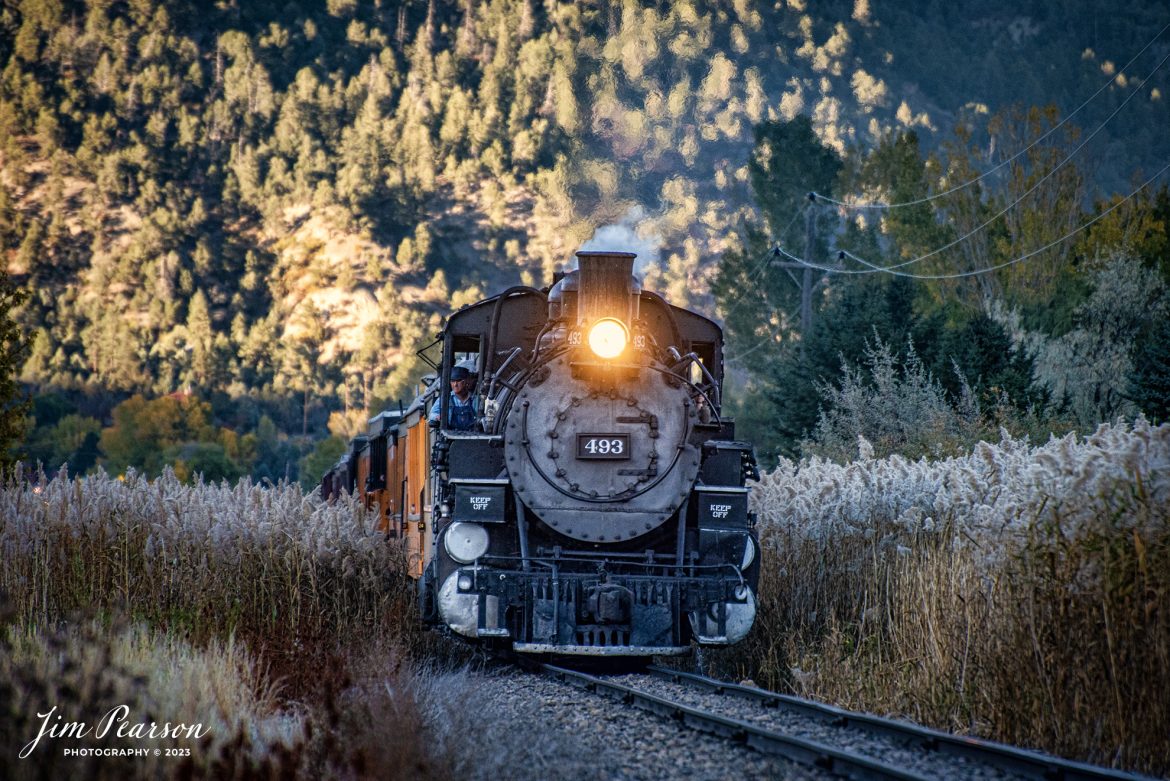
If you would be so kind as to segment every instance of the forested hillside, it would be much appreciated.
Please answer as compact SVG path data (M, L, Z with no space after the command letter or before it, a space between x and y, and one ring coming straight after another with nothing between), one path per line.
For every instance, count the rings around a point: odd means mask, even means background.
M0 242L11 278L32 294L18 316L34 338L21 378L40 395L28 452L47 461L145 467L118 429L153 421L155 452L264 476L293 476L307 438L321 436L330 411L338 433L376 407L408 394L418 372L413 352L450 310L516 281L541 283L602 225L623 225L644 251L646 286L733 321L737 315L711 292L726 256L725 288L756 250L800 234L798 199L813 186L803 175L769 179L768 135L803 117L832 162L827 189L881 195L939 188L929 160L963 160L975 172L1073 109L1126 63L1170 17L1154 7L1111 8L1099 2L928 4L912 11L884 2L566 2L530 0L392 2L189 2L22 0L0 10ZM1142 81L1169 49L1162 40L1077 116L1076 125L1089 129L1123 108L1079 158L1079 188L1059 195L1060 219L1073 222L1099 198L1128 190L1135 171L1153 172L1170 154L1165 78ZM917 214L917 234L843 221L823 228L858 234L841 245L897 253L947 235L946 212ZM775 447L790 447L816 422L815 379L837 375L832 339L805 372L803 406ZM994 124L993 116L1013 104L1057 106L1043 121ZM762 303L738 316L770 324L775 341L791 343L789 323ZM903 151L919 167L910 181L889 179ZM732 324L734 347L752 349L760 334ZM992 236L988 257L1030 244ZM111 411L130 394L169 400ZM827 285L817 308L832 307L846 287ZM964 319L937 305L935 330ZM1022 394L1031 393L1026 368L1016 368ZM951 352L933 348L927 357L944 365ZM1013 310L1028 327L1029 298Z

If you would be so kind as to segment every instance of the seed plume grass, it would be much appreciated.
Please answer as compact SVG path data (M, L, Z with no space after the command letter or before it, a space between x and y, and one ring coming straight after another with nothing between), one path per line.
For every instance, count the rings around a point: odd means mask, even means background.
M166 470L155 480L131 472L122 478L14 473L0 489L0 752L0 777L189 778L448 777L472 752L447 727L466 707L467 694L436 661L466 661L461 651L418 629L417 610L405 546L374 529L372 514L353 496L327 502L294 484L185 483ZM126 705L136 721L203 724L206 736L180 744L192 749L188 757L64 757L63 747L97 745L69 740L38 748L28 761L16 758L42 725L37 715L55 706L67 719L93 722L118 705ZM109 741L100 746L166 748L167 741Z
M859 710L892 714L942 728L1142 772L1170 774L1170 562L1170 425L1154 426L1140 418L1131 424L1104 425L1088 436L1068 435L1037 446L1005 435L999 444L981 442L965 455L938 460L875 457L867 442L859 440L858 459L845 465L817 458L781 462L752 494L764 551L757 626L742 645L713 657L717 670Z

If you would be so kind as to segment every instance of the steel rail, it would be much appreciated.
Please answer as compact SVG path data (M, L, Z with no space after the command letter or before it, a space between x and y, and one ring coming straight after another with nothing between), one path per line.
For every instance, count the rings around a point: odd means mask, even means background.
M813 766L850 779L867 780L927 781L928 777L851 752L812 741L767 730L743 721L705 712L634 688L585 673L544 663L540 669L557 680L679 722L690 728L737 742L762 753L783 757L801 764Z
M705 688L714 693L754 700L769 708L779 708L817 719L837 727L849 728L910 742L926 750L975 760L1017 774L1046 781L1100 781L1104 779L1123 781L1147 781L1148 777L1051 756L981 739L956 735L897 720L849 711L819 702L651 665L646 670L647 674L676 683L686 683Z

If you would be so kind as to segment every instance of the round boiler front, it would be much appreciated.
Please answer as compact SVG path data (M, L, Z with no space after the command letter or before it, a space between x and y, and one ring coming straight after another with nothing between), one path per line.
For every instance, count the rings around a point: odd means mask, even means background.
M563 357L550 366L552 371L539 386L523 388L510 409L504 431L507 470L517 497L553 530L579 541L612 542L639 537L666 522L687 498L699 469L699 451L687 442L696 415L685 386L670 387L660 373L644 367L637 379L615 383L611 388L572 377Z

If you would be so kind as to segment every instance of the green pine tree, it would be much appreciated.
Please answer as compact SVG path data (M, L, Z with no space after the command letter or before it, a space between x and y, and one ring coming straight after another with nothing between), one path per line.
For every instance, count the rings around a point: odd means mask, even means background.
M30 337L14 318L14 311L27 299L27 293L17 288L5 271L0 268L0 471L6 471L14 465L16 458L14 448L23 439L30 402L21 391L18 378L29 349Z

